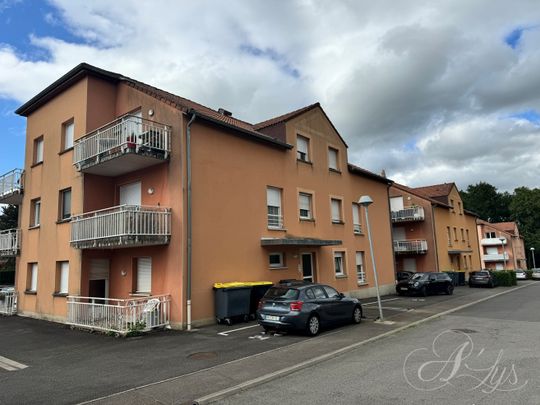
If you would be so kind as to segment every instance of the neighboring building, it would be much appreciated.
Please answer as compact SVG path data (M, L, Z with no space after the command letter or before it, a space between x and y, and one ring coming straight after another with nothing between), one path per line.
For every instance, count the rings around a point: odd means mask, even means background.
M480 262L478 242L475 233L476 226L475 215L465 210L458 191L454 183L450 183L425 187L411 188L397 184L392 185L390 194L393 228L393 244L397 271L433 271L462 270L467 271L480 269Z
M356 203L361 195L369 194L375 202L369 208L377 269L383 294L394 290L394 277L388 195L390 180L347 163L347 146L318 103L255 125L236 119L226 109L217 111L121 75L81 64L19 108L17 113L28 118L24 183L10 182L18 191L6 193L21 200L19 242L12 254L20 254L17 260L16 287L19 293L19 314L109 330L116 324L130 325L140 318L121 308L131 308L152 325L171 324L177 327L214 321L213 282L302 279L327 283L356 297L375 295L369 246L362 220L364 213Z
M520 235L516 222L509 222L491 223L478 219L477 224L478 239L480 239L482 268L496 270L508 269L512 270L519 269L527 269L524 241Z

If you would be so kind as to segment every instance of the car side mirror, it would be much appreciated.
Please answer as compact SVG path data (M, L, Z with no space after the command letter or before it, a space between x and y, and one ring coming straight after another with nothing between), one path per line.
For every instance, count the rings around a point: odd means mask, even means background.
M434 278L429 278L430 283L431 282L436 281L436 279Z
M343 293L339 293L339 296L337 296L341 299L346 297L345 296Z

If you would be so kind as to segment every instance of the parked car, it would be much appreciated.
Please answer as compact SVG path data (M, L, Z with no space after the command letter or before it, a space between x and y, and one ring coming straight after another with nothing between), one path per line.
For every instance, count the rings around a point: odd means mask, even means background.
M532 271L532 278L535 279L540 279L540 268L533 268Z
M310 336L316 336L322 327L333 324L350 322L360 324L363 313L361 304L357 299L347 297L330 286L316 283L290 281L270 288L261 300L257 312L258 323L266 330L295 330L304 331Z
M401 281L402 280L406 280L410 278L414 273L409 271L401 271L396 273L396 278L397 282Z
M497 284L496 279L492 271L485 270L480 271L475 271L470 273L469 280L469 287L473 287L486 286L493 289Z
M419 294L426 297L429 294L435 294L443 292L449 295L453 294L454 288L451 277L446 273L430 272L428 273L414 273L414 275L408 279L399 281L396 286L396 291L399 295L412 294Z
M521 280L527 279L527 275L524 270L518 269L516 270L515 271L516 275L516 279Z

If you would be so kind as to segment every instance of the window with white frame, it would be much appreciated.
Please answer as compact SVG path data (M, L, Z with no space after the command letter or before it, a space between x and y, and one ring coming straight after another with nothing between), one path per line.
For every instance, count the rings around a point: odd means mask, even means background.
M279 229L283 227L282 213L281 204L281 189L273 187L267 187L267 220L268 228Z
M32 292L36 292L37 290L38 265L37 263L29 263L28 267L27 282L27 291Z
M334 252L334 262L335 274L336 276L345 275L345 252L340 251L342 252Z
M336 170L334 171L339 171L338 158L338 150L334 148L330 147L328 149L328 161L329 169Z
M62 261L57 263L57 271L56 294L68 294L69 267L69 261Z
M30 224L31 222L31 227L36 227L40 225L41 202L39 198L31 201L31 219Z
M300 219L309 219L307 220L313 219L312 204L312 195L307 193L299 193L299 215Z
M59 221L62 221L71 218L71 188L59 191Z
M353 232L356 234L361 234L362 232L360 218L360 207L357 203L353 203L352 205L353 219Z
M41 136L34 140L34 159L33 163L36 164L43 162L43 158L44 140L43 136Z
M269 253L269 267L272 268L283 268L284 266L284 254L280 252Z
M152 279L152 257L138 257L137 260L137 265L136 284L135 293L151 293Z
M492 239L497 238L496 233L497 232L486 232L486 234L485 235L487 239Z
M343 223L342 214L341 204L341 200L339 199L332 198L331 201L331 218L333 223Z
M305 162L309 162L310 161L309 150L309 139L298 134L297 139L297 159Z
M357 274L358 284L362 284L366 283L364 264L364 252L360 251L356 252L356 268Z
M74 122L75 121L71 120L62 125L63 135L63 150L67 150L73 147L74 141Z

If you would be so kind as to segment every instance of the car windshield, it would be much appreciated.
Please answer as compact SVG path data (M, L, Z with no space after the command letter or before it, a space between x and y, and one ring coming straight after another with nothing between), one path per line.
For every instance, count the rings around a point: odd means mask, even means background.
M427 278L427 274L425 273L415 273L411 278L411 280L421 280Z
M299 290L291 288L281 287L272 287L265 293L265 298L270 299L290 300L294 300L298 299L299 294Z

